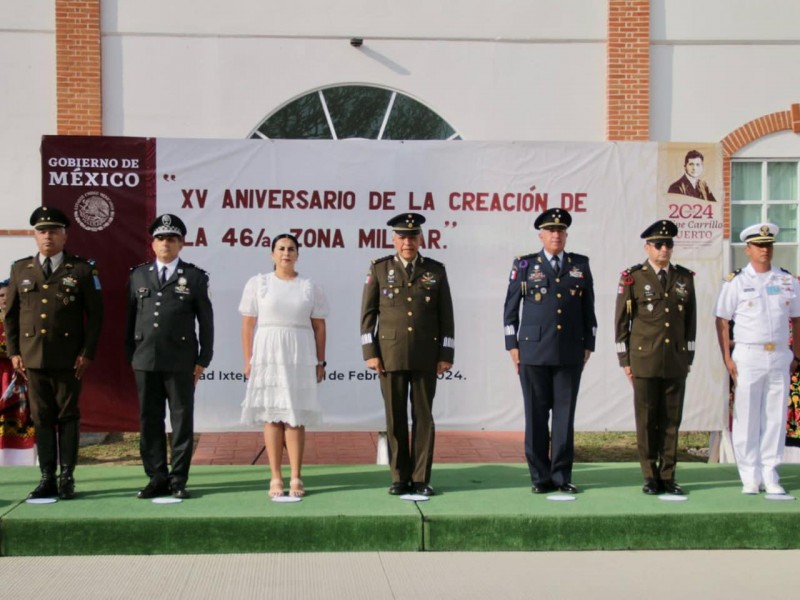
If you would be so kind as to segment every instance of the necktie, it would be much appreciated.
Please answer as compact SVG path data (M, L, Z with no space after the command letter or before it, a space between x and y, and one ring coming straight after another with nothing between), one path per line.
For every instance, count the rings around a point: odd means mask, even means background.
M168 267L164 266L161 269L160 282L162 286L166 283L167 279L167 268Z
M658 276L662 287L665 291L667 284L667 277L666 270L664 269L660 269Z
M407 274L409 278L412 276L413 272L414 266L412 262L408 262L405 267Z
M50 257L46 257L43 264L43 272L45 276L45 278L49 278L51 276L52 272L52 266L51 259Z
M558 273L560 270L560 262L558 257L557 255L552 257L552 265L555 272Z

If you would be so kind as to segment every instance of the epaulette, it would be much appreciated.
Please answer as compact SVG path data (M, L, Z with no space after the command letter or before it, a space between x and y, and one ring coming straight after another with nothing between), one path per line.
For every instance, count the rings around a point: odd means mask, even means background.
M733 280L736 276L740 274L742 270L741 268L738 269L730 273L724 277L724 280L729 282Z
M153 263L153 261L148 261L136 265L130 268L130 271L133 271L141 267L149 265Z
M634 265L629 268L622 271L620 277L620 283L629 286L633 285L634 281L632 274L643 267L643 264L639 263L639 264Z
M684 274L687 274L693 277L695 276L695 272L681 265L675 265L676 270Z
M531 254L522 255L515 257L515 261L519 262L523 260L528 260L533 258L537 256L536 252Z
M96 262L94 259L84 258L78 255L70 254L69 258L73 262L81 262L86 263L93 267L95 266Z
M588 256L577 253L565 253L565 256L568 258L583 260L589 261L587 260L589 260Z
M24 262L29 261L35 257L32 255L21 259L19 259L13 262L12 265L14 264L18 264Z
M779 267L780 270L787 274L791 275L791 272L788 270L782 267Z
M209 274L208 272L203 269L192 263L184 262L182 262L178 268L189 268L194 269L208 276Z
M392 259L394 255L389 255L373 260L372 259L372 264L377 264Z
M424 257L420 256L421 264L431 263L439 266L444 267L444 263L441 262L435 259L428 257Z

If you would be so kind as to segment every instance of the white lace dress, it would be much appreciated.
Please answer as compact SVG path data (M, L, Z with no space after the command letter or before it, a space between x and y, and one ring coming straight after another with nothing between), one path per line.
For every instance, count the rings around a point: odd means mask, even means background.
M322 288L305 278L298 276L291 280L281 280L273 273L253 276L245 286L238 311L244 316L257 317L250 374L242 407L242 422L249 424L269 422L283 422L292 426L317 425L321 422L321 409L317 396L316 366L317 361L315 340L310 318L323 319L328 315L328 304Z

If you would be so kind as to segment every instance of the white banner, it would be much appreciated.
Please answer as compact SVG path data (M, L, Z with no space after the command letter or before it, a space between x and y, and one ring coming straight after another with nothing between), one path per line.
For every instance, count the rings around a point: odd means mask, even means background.
M668 218L658 184L659 145L655 143L547 143L197 140L157 139L157 212L179 214L190 230L182 257L210 272L215 315L216 341L213 361L197 390L196 427L202 431L238 429L244 388L238 304L245 281L254 274L272 270L270 240L281 232L293 232L301 242L297 271L324 286L331 308L328 326L328 378L319 386L326 430L382 430L385 418L378 382L362 361L359 334L361 292L370 260L393 253L387 219L407 210L425 214L423 254L446 263L454 300L456 323L455 367L439 383L433 409L438 428L456 430L518 430L524 426L519 382L503 344L502 310L512 257L541 249L532 222L547 207L562 206L574 214L566 250L589 255L594 276L598 325L597 350L585 368L577 410L577 430L634 430L632 391L616 360L613 326L614 302L621 270L645 259L640 232L657 218ZM688 249L677 243L673 260L697 272L699 321L696 360L688 381L683 430L712 430L720 428L724 373L716 346L712 308L721 273L722 238L717 234L708 243ZM697 211L697 221L721 219L722 199L709 211ZM721 191L721 176L711 184ZM694 220L690 211L680 217Z

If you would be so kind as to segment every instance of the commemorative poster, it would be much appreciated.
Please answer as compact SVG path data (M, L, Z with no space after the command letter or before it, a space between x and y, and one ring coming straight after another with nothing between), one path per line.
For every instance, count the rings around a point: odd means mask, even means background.
M559 206L573 213L565 250L588 255L594 280L598 326L596 348L583 373L576 418L577 430L634 430L632 391L617 362L614 339L614 305L621 270L645 259L640 233L656 219L670 218L680 226L673 260L696 272L699 322L696 359L688 383L682 430L719 430L723 397L722 373L711 314L722 267L722 188L720 147L710 144L512 142L445 142L234 140L46 136L42 145L42 202L57 206L72 216L67 249L97 261L108 309L100 354L86 381L82 404L84 426L91 430L138 429L137 400L123 349L128 269L152 258L146 227L158 213L177 214L189 227L181 257L209 271L215 316L215 355L196 391L197 431L238 430L245 387L238 306L246 280L272 269L271 239L289 231L300 240L298 271L323 286L331 308L327 323L327 373L319 393L324 412L322 430L377 431L384 427L383 403L375 373L366 369L360 349L360 299L370 261L394 253L388 219L408 211L425 215L421 254L445 263L455 304L455 364L439 381L433 411L439 430L519 430L524 426L520 384L504 346L503 305L513 258L542 248L532 223L543 210ZM690 149L703 154L701 198L671 185L688 175L683 163Z

